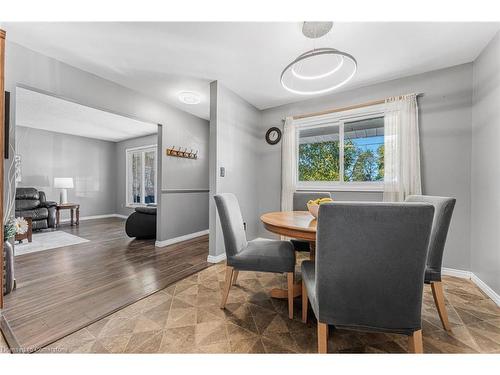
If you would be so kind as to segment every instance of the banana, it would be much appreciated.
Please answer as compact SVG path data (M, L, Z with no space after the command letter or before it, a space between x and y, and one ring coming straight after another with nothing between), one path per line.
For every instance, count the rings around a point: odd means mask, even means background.
M333 202L333 199L329 198L320 198L313 200L309 200L308 203L310 205L319 205L323 203Z

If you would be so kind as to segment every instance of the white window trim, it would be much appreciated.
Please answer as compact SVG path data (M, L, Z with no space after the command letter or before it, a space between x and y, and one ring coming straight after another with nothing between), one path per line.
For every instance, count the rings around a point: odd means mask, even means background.
M126 168L125 172L126 176L125 197L125 206L128 208L132 208L144 206L148 205L145 203L136 203L128 201L130 197L129 192L129 174L130 162L129 153L138 151L142 151L141 161L144 165L144 154L145 152L154 150L155 154L154 172L155 176L155 186L154 195L155 203L157 203L157 166L158 155L157 144L153 144L151 145L141 146L129 148L125 149ZM143 200L145 197L145 186L144 182L145 176L145 169L143 164L142 173L141 196Z
M385 104L380 104L367 107L339 112L297 120L295 123L296 127L296 183L296 190L301 191L346 191L369 192L383 192L384 186L382 181L353 182L337 181L299 181L298 165L299 163L299 136L300 130L324 126L330 126L335 125L339 126L339 140L340 144L339 153L339 160L343 160L344 144L343 145L344 135L344 123L356 120L361 120L385 115ZM344 162L340 163L340 176L343 177L343 172Z

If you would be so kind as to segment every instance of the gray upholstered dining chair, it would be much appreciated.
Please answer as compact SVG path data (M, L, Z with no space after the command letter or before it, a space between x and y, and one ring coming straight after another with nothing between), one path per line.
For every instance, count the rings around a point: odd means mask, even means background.
M336 202L321 205L318 218L316 258L315 262L305 261L301 264L302 274L302 320L307 321L308 299L318 320L318 353L327 353L328 328L329 324L339 328L363 331L374 331L404 334L409 336L409 348L411 352L422 353L421 318L422 295L425 265L434 209L431 204L419 203Z
M236 281L239 271L251 271L262 272L283 273L287 273L289 319L293 319L294 275L296 258L294 249L290 241L259 239L247 241L240 209L237 199L234 194L225 193L214 196L223 232L227 262L225 283L220 308L224 308L228 297L230 288Z
M314 200L320 198L333 198L329 192L300 192L296 191L293 195L293 211L307 211L307 202L310 200ZM310 251L310 244L308 241L298 240L292 239L291 241L296 251L306 252Z
M441 277L441 271L443 255L448 231L456 201L456 198L434 196L414 195L406 197L406 202L422 202L432 204L435 209L432 229L429 244L424 282L430 284L433 296L438 312L440 319L445 330L451 331L451 327L448 319L448 315L445 306L444 294Z

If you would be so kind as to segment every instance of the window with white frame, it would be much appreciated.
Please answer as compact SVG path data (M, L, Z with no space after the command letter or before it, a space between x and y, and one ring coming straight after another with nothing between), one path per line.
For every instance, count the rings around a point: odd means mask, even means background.
M156 195L156 182L157 164L156 160L157 156L157 145L148 146L126 149L127 177L127 205L131 206L138 205L154 204L157 202Z
M297 188L312 189L353 190L381 190L384 177L384 116L383 112L374 108L357 111L340 112L333 115L317 117L297 122Z

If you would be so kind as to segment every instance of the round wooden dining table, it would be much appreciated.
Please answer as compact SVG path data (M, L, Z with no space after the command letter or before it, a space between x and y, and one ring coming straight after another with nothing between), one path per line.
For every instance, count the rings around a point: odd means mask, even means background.
M307 211L284 211L280 212L272 212L261 215L261 220L267 230L274 233L298 239L315 242L316 238L316 230L317 220Z
M317 220L307 211L283 211L281 212L272 212L266 213L261 216L261 220L264 226L268 231L281 235L297 239L308 241L310 245L310 258L314 260L315 254L316 228ZM276 288L271 290L271 296L275 298L287 298L287 289ZM301 283L296 283L294 286L294 297L301 296Z

